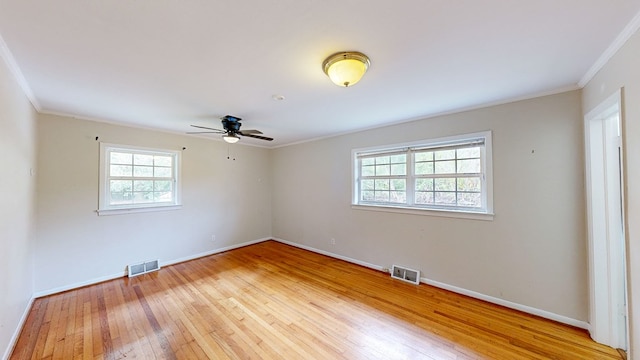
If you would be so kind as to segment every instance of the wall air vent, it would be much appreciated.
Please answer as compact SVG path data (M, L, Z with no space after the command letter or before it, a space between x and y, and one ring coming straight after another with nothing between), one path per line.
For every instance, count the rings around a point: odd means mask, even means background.
M128 265L128 277L132 277L146 273L152 272L160 269L159 260L150 261L141 263L133 264Z
M420 282L420 271L398 266L393 264L391 272L391 277L398 279L418 285Z

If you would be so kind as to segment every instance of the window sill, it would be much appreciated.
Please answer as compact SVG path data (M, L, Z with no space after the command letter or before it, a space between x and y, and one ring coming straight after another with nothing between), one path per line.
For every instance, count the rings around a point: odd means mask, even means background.
M488 221L492 221L494 217L494 213L483 213L466 211L452 210L443 210L425 209L411 208L396 206L366 205L352 204L351 208L356 210L377 211L382 212L401 213L417 215L443 217L469 219Z
M108 209L102 209L96 210L97 214L100 216L116 215L136 213L150 212L167 211L177 210L182 209L182 205L166 205L164 206L137 207L128 208Z

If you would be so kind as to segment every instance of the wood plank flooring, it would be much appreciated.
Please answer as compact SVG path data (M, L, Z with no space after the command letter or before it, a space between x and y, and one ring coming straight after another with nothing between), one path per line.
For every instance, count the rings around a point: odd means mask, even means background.
M392 279L386 274L268 240L262 243L164 268L157 272L130 279L123 278L42 298L35 301L12 355L12 359L622 359L616 350L593 342L585 331L425 285L416 286Z

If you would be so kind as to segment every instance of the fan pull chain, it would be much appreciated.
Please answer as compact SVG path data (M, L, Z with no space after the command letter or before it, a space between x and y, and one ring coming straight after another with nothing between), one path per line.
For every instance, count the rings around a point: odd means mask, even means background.
M230 145L227 145L227 158L228 160L232 160L234 161L236 160L235 157L231 158L230 155Z

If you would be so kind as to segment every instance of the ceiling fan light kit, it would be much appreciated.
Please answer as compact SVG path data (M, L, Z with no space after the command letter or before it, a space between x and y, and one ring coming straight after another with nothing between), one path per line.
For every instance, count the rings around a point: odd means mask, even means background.
M370 60L365 54L355 51L344 51L333 54L323 61L323 70L331 80L334 83L339 86L348 87L353 85L360 81L370 65Z
M233 144L239 141L241 139L234 134L227 134L222 136L223 140L228 143Z

